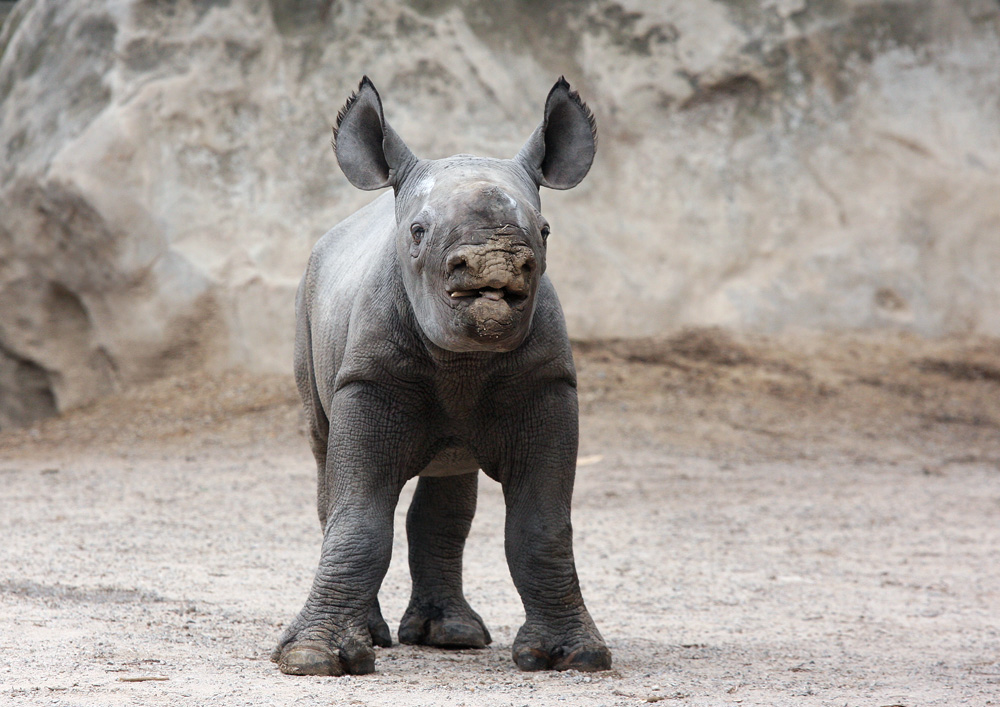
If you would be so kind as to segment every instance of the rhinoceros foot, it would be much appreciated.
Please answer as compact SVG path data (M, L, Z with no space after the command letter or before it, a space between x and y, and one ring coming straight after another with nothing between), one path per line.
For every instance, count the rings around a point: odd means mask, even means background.
M401 643L415 645L425 645L446 648L483 648L493 640L480 616L463 600L451 603L444 607L412 602L405 613L399 628L399 639Z
M329 631L317 631L301 616L287 628L271 658L283 673L294 675L311 675L340 676L346 674L365 674L374 672L375 655L372 646L389 647L392 643L390 631L382 616L377 600L370 610L367 621L367 634L362 630L350 636L341 638L329 637Z
M609 670L612 664L611 653L598 633L589 631L585 628L567 635L555 637L538 628L525 624L518 633L511 652L515 663L522 671L558 670L574 670L591 672Z
M283 673L293 675L340 676L346 674L367 674L375 671L375 655L371 646L359 641L348 639L338 646L319 641L293 641L276 650L272 657Z

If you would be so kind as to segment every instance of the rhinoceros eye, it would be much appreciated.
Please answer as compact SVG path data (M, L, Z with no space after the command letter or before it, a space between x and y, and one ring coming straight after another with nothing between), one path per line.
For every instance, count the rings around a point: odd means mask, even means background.
M425 228L421 224L417 223L413 223L410 228L410 232L414 242L418 244L421 242L425 234Z
M550 233L550 227L547 225L543 225L540 231L542 239L547 239Z

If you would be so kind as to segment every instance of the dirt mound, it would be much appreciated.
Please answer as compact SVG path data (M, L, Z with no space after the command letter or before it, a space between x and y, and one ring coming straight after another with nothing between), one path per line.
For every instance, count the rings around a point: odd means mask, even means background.
M585 356L591 356L596 359L616 357L622 360L635 363L643 363L684 367L691 362L696 362L727 366L751 363L754 357L746 346L737 342L731 334L719 328L697 328L691 327L669 337L632 339L615 339L574 343L575 350Z
M286 435L298 426L298 395L291 376L267 375L237 371L212 374L205 372L162 379L150 384L134 386L118 395L75 410L61 416L40 421L27 428L16 428L0 433L4 449L44 448L48 446L123 449L137 443L181 441L189 437L203 441L214 436L221 442L241 443L261 433L273 437Z
M880 457L887 442L929 450L961 442L968 455L1000 459L1000 344L989 338L922 339L904 334L806 334L778 337L740 335L714 328L688 329L668 337L575 343L585 447L635 438L676 450L700 450L709 442L717 455L782 458L830 453ZM274 440L301 433L298 397L291 377L233 372L217 375L199 373L132 388L121 395L23 429L0 434L5 449L99 445L120 448L144 440L218 439L246 441L264 428Z
M612 404L637 415L620 424L616 415L588 429L592 436L616 439L633 435L627 426L638 424L645 438L678 450L699 449L709 440L718 454L779 458L840 454L880 458L889 442L929 451L960 442L970 454L999 459L996 438L1000 423L1000 379L994 375L1000 362L1000 351L995 340L980 338L922 339L908 335L875 333L789 335L778 338L738 335L715 329L692 329L664 339L578 344L581 408L591 414Z

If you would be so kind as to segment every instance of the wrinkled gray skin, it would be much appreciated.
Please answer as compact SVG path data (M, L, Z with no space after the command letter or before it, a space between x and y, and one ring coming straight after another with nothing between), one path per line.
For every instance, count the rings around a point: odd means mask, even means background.
M548 94L543 121L513 161L463 155L436 161L417 159L385 121L378 92L366 77L339 116L334 138L338 161L350 182L363 189L394 188L332 229L315 246L297 296L296 378L308 418L318 470L318 509L324 537L319 568L304 608L282 636L273 657L284 673L336 675L374 671L374 645L388 646L392 641L376 597L390 560L394 508L405 481L421 476L406 520L413 594L398 631L401 642L446 647L484 647L492 640L481 618L466 602L462 588L462 552L475 510L478 469L502 484L506 502L505 549L510 570L527 615L513 645L513 660L524 670L608 670L612 657L585 607L574 566L570 510L578 441L578 412L575 371L559 302L544 271L548 225L540 212L539 185L560 189L574 187L588 172L597 145L592 115L562 78Z

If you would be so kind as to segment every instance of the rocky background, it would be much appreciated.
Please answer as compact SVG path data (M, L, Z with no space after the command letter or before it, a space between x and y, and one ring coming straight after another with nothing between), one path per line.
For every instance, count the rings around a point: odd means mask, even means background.
M374 196L351 187L339 172L329 145L330 123L363 73L371 76L383 95L388 119L419 157L443 157L460 151L511 157L539 121L546 90L563 73L594 109L600 130L599 154L589 178L574 191L542 194L552 228L549 271L563 299L571 334L578 339L656 335L695 323L751 330L893 328L929 336L972 333L1000 337L1000 4L994 0L549 1L347 0L19 0L0 29L0 426L32 420L86 403L133 383L193 370L289 371L295 288L313 242L332 225Z

